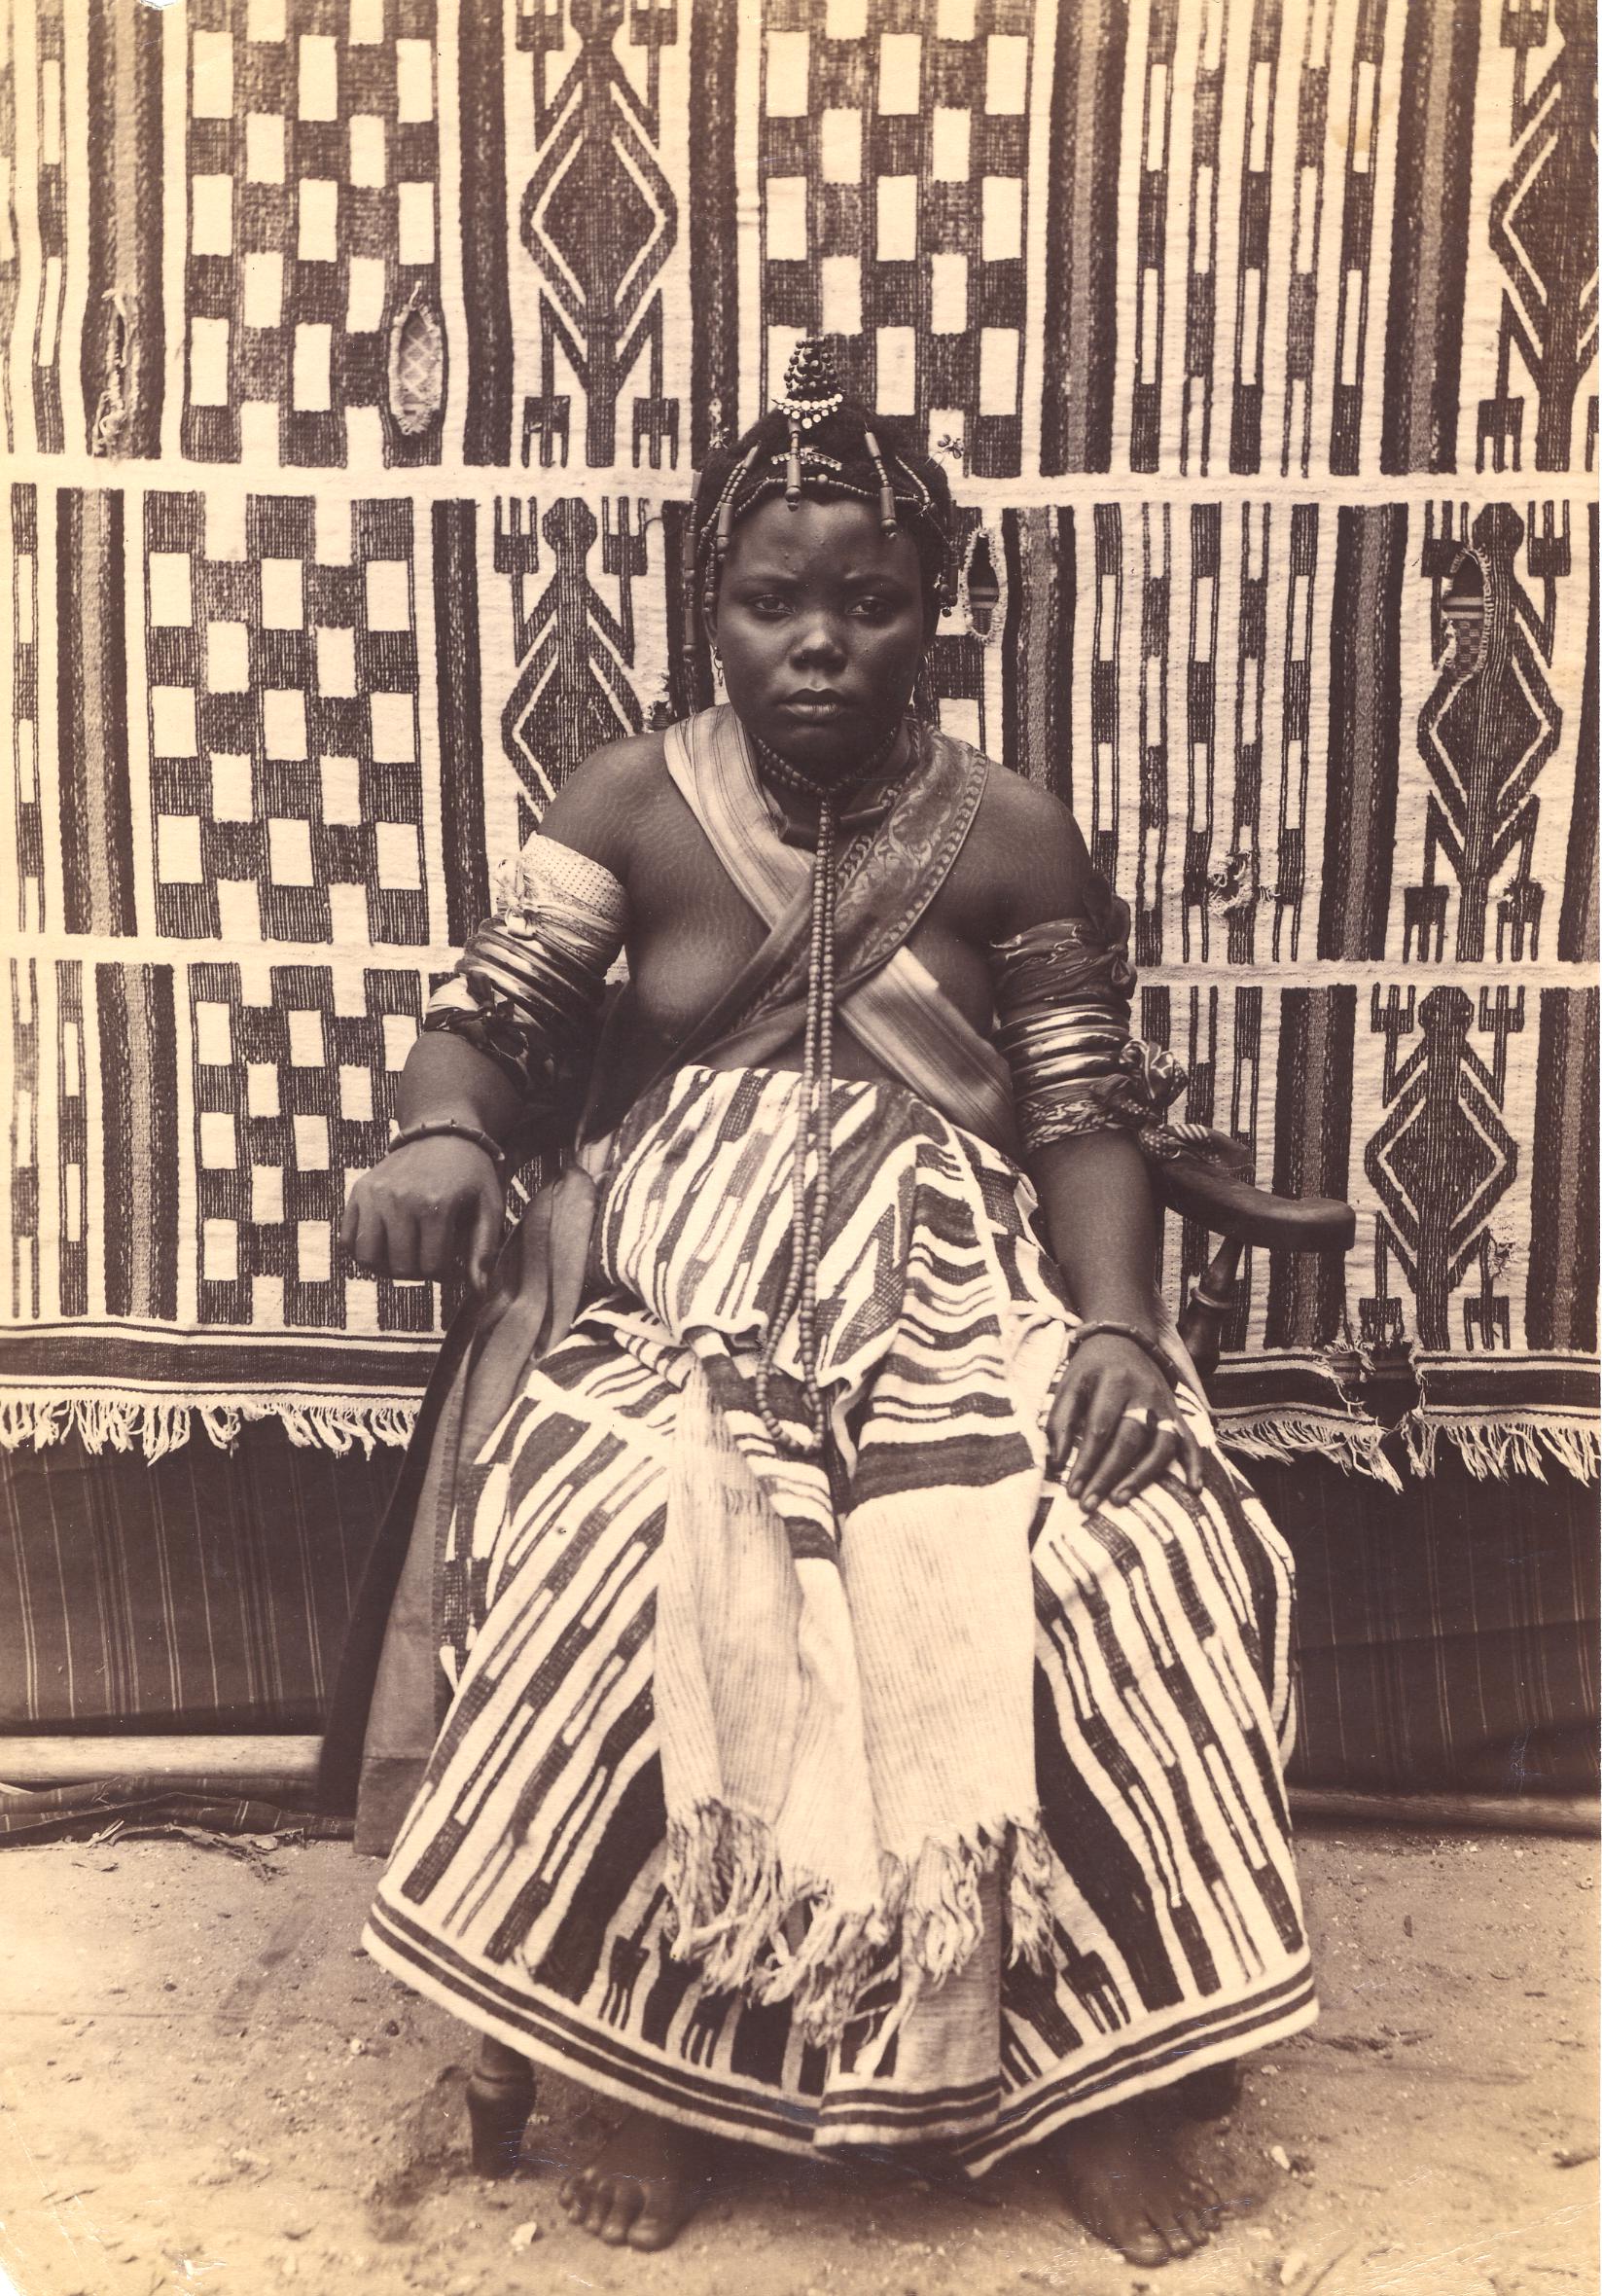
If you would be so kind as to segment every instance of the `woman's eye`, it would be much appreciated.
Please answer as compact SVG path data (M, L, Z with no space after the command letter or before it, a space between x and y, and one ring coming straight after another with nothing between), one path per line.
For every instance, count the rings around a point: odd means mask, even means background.
M857 599L856 610L859 616L873 621L884 621L892 611L891 601L881 596L867 595Z

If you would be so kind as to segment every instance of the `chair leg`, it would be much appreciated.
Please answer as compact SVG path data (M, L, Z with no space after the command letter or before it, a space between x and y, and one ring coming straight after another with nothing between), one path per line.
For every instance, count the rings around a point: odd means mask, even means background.
M1226 1237L1201 1279L1193 1288L1179 1319L1180 1336L1205 1385L1216 1372L1221 1355L1223 1331L1232 1306L1243 1245L1239 1239Z
M534 2105L536 2090L533 2069L528 2060L489 2035L483 2035L466 2092L471 2136L472 2165L476 2174L499 2180L511 2176L517 2167L524 2131Z

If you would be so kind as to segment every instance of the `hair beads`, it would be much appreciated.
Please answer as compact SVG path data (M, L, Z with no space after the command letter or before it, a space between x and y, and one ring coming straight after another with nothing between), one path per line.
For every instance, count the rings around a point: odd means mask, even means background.
M879 513L881 531L887 540L898 531L899 523L896 514L896 500L886 465L877 440L872 432L865 430L864 435L865 446L876 472L879 484Z
M783 394L775 404L787 415L789 424L786 465L785 498L792 511L800 507L802 485L802 434L841 408L843 397L823 341L810 337L799 343L788 364Z
M719 565L727 556L730 544L734 499L740 485L758 457L759 448L754 445L734 468L719 499L716 516L715 556Z

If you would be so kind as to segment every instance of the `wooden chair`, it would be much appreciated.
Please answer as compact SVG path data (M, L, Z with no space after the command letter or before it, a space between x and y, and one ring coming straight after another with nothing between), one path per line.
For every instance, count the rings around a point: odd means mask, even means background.
M1220 1143L1205 1156L1186 1154L1168 1163L1151 1163L1155 1193L1163 1208L1198 1223L1222 1239L1201 1279L1195 1284L1179 1319L1180 1334L1205 1384L1219 1366L1224 1328L1233 1305L1242 1253L1250 1246L1278 1252L1346 1253L1356 1238L1354 1207L1339 1200L1281 1197L1253 1185L1251 1156L1243 1143ZM533 2065L520 2053L485 2034L466 2089L473 2169L485 2178L500 2179L514 2174L537 2092ZM1232 2110L1240 2090L1240 2067L1232 2063L1200 2071L1174 2085L1176 2108L1189 2119L1217 2119Z

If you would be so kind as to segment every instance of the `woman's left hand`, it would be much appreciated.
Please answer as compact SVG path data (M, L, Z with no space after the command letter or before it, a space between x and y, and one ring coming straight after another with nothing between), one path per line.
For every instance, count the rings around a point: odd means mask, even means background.
M1109 1333L1090 1337L1076 1350L1062 1374L1047 1425L1050 1471L1057 1475L1073 1453L1067 1490L1088 1511L1109 1497L1120 1505L1170 1469L1178 1471L1193 1493L1201 1488L1201 1449L1182 1417L1175 1393L1155 1363L1136 1344Z

